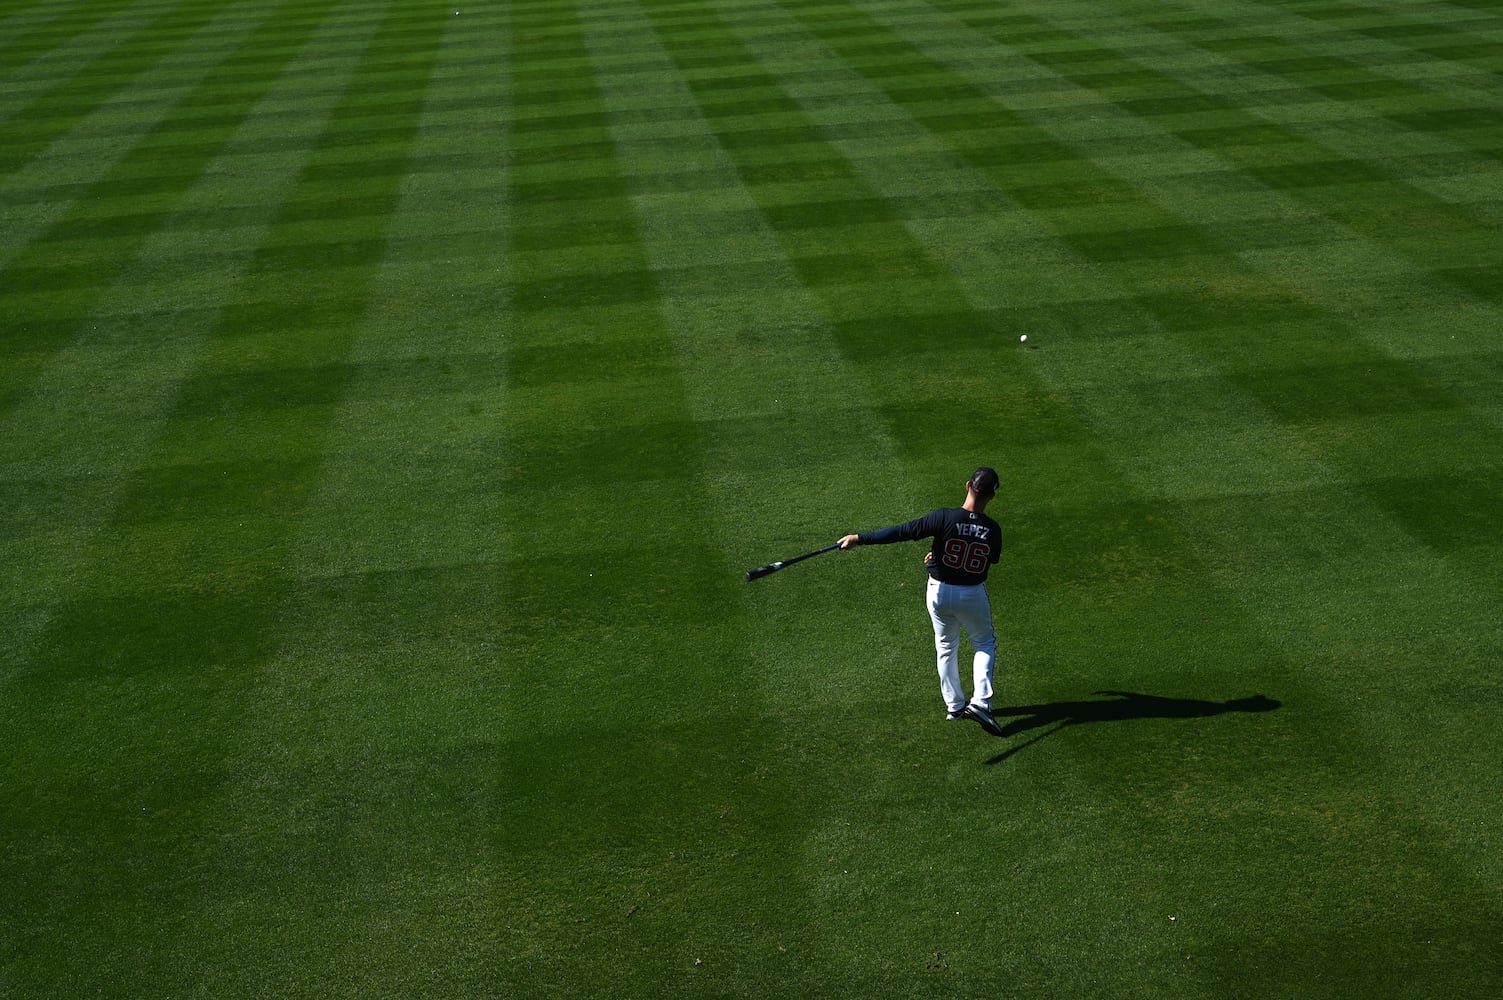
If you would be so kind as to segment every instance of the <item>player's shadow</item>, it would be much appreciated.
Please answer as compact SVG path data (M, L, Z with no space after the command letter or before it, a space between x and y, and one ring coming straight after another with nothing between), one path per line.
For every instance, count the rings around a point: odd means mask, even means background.
M1097 695L1111 696L1116 700L1058 702L1038 705L994 708L993 715L1001 726L1005 738L1047 727L1046 731L989 759L987 764L997 764L1067 727L1081 724L1158 718L1173 719L1203 718L1234 712L1264 712L1279 709L1282 702L1260 695L1218 702L1195 699L1171 698L1120 691L1096 691ZM1012 722L1003 722L1006 717L1015 717Z

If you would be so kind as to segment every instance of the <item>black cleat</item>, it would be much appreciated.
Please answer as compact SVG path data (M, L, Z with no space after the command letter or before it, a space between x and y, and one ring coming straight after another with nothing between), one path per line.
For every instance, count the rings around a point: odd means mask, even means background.
M963 715L976 721L990 735L999 737L1004 736L1001 727L996 723L989 710L973 704L967 706L963 711Z
M946 715L946 721L962 721L969 718L965 709L953 711L948 711Z

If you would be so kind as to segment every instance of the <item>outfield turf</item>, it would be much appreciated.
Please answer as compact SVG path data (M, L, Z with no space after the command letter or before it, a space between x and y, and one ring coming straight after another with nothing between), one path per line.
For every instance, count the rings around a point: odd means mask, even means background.
M450 0L0 0L0 997L682 996L1492 998L1503 994L1503 683L1503 0ZM747 585L744 570L955 503L981 463L1000 468L1007 551L990 584L1000 638L998 738L942 718L916 545L831 554Z

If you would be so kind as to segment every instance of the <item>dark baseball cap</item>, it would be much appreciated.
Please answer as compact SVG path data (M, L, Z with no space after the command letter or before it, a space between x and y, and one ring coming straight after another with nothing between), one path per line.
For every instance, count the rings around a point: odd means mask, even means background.
M996 493L1000 482L998 474L993 468L984 466L978 468L973 474L969 481L968 485L974 492L984 495L990 495Z

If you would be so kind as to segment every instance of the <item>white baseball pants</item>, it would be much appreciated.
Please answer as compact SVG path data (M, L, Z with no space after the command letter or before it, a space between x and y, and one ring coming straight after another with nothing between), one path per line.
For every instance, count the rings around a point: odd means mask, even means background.
M961 710L968 704L959 673L959 648L963 631L973 649L973 693L969 702L989 710L993 691L993 675L996 653L996 643L988 594L984 584L969 586L946 584L930 578L927 593L927 604L934 628L937 664L942 694L948 710L954 712Z

